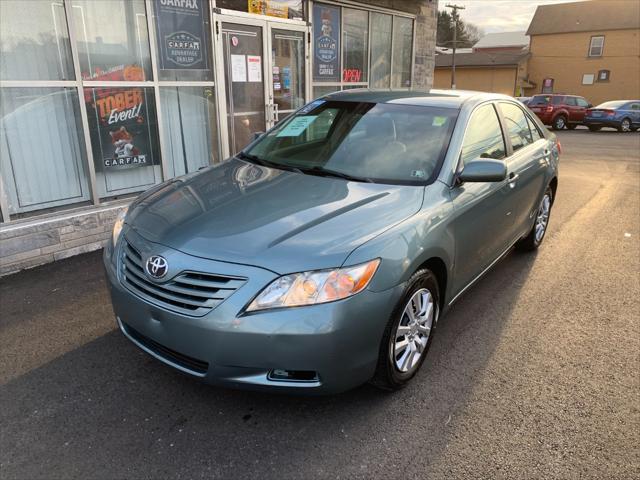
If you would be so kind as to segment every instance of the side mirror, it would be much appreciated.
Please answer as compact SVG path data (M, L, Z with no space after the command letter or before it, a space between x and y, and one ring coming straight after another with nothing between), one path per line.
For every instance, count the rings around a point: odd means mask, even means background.
M458 182L498 182L503 181L506 177L507 173L506 164L502 161L482 158L478 158L468 163L458 176Z

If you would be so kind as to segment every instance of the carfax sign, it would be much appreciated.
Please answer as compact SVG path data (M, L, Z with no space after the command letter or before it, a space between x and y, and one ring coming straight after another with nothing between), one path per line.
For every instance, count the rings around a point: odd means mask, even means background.
M313 9L314 29L314 71L313 73L314 81L327 81L340 82L340 7L336 7L317 3L314 3Z
M207 59L207 40L204 8L206 8L203 0L155 0L155 4L157 36L160 49L159 67L163 70L208 70Z

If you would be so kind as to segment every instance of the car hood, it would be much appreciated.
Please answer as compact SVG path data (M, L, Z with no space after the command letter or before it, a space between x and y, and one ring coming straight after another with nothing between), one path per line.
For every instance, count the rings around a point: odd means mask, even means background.
M376 235L416 213L421 207L425 187L351 182L344 179L314 176L259 166L236 158L194 174L174 180L142 195L133 203L127 216L126 224L146 239L198 257L257 266L282 273L341 266L351 251Z

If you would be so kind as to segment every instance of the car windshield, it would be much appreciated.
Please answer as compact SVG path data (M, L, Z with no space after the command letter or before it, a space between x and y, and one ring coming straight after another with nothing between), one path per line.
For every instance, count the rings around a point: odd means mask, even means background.
M445 154L458 113L458 109L379 103L316 100L301 109L239 154L240 158L278 168L290 169L309 174L340 177L351 180L381 183L422 184L433 180Z
M627 101L609 101L601 104L596 107L598 109L616 109L621 107L627 103Z

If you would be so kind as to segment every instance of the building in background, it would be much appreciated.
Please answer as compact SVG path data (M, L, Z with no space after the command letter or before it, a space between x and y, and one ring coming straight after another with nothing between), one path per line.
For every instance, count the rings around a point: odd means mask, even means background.
M484 36L472 46L472 52L478 52L491 53L510 52L514 53L527 50L529 46L529 38L525 32L515 31L517 32L505 32L488 34Z
M360 87L383 88L428 88L432 87L436 29L437 0L312 1L308 0L29 0L1 0L0 9L0 275L102 247L108 237L115 214L137 194L161 182L217 162L240 150L257 132L264 131L314 97L334 91Z
M542 93L563 93L583 96L595 105L608 100L640 98L640 1L630 0L590 0L592 1L538 6L527 32L531 39L528 71L531 87L525 90L527 95Z

